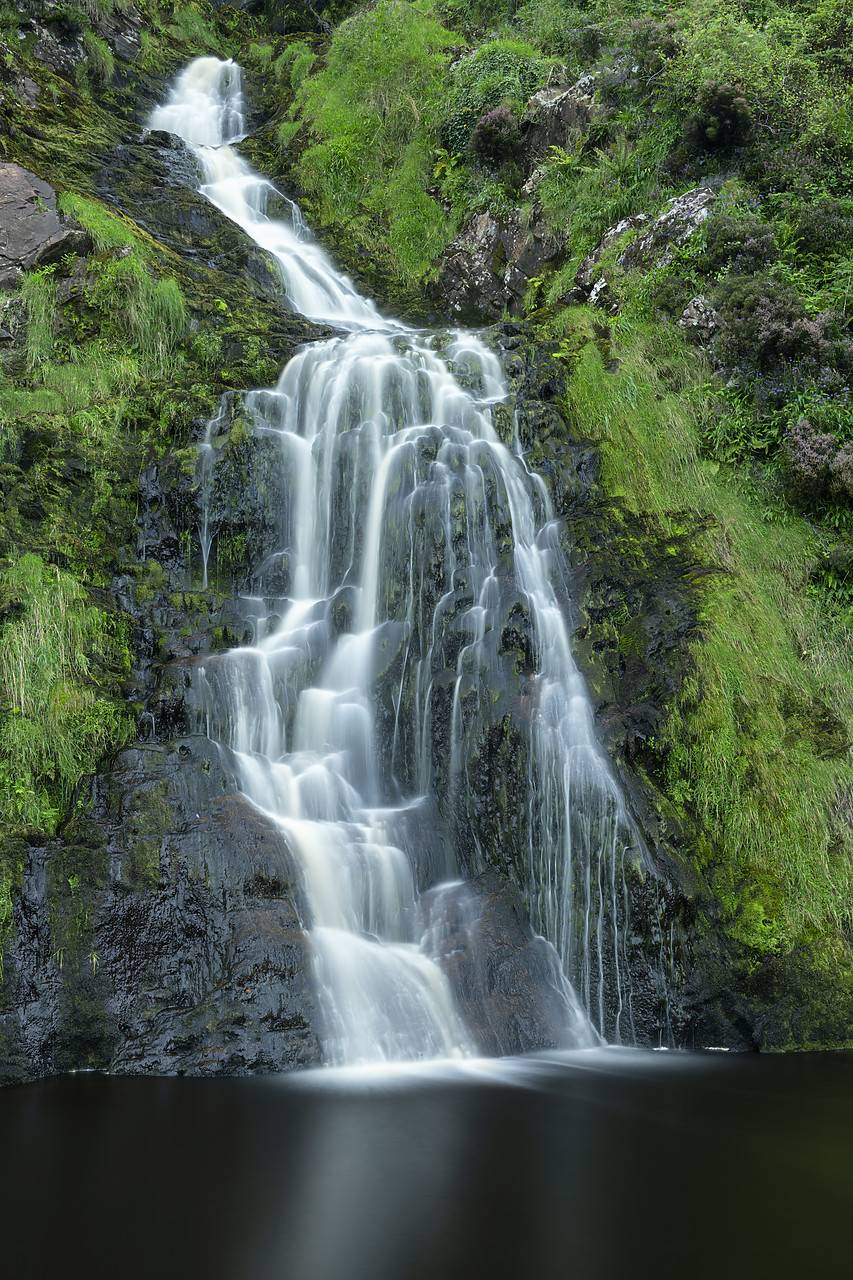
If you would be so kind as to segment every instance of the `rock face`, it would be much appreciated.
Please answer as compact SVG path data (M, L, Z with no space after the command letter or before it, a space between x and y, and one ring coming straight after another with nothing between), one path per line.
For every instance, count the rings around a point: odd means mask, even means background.
M687 336L693 341L706 345L710 343L721 327L721 318L707 298L699 294L688 303L678 321L679 326L686 330Z
M576 274L574 287L567 297L567 301L596 305L612 313L618 310L618 301L600 270L602 260L630 232L638 232L636 236L616 258L617 265L625 271L637 270L644 271L669 265L678 249L684 246L711 213L716 199L716 193L708 187L699 187L669 201L660 215L654 220L643 214L623 220L605 232L598 246L581 264Z
M461 321L495 320L507 310L513 315L522 313L524 293L529 280L538 275L544 266L558 258L562 246L546 227L540 209L535 208L529 221L521 209L512 210L505 220L494 219L488 214L477 215L445 251L440 277L453 317Z
M0 1026L0 1080L7 1082L86 1066L138 1074L243 1074L309 1065L320 1059L306 940L298 922L289 853L281 834L238 795L228 760L203 736L160 744L141 744L120 754L110 773L96 780L82 803L87 817L75 824L63 843L29 851L16 918L17 936L5 959Z
M575 146L588 131L596 112L596 105L593 97L594 77L586 76L574 85L543 88L531 97L526 108L527 120L523 128L524 160L528 173L546 155L551 147L569 148Z
M47 182L14 163L0 163L0 288L13 287L22 273L40 265L57 261L66 252L79 250L81 242L85 237L65 223L57 211L55 191Z
M556 952L544 939L532 936L522 895L492 870L464 884L435 890L433 896L440 899L444 931L439 952L442 967L449 978L459 1008L479 1053L491 1056L522 1053L564 1046L566 1041L567 1011L563 980Z

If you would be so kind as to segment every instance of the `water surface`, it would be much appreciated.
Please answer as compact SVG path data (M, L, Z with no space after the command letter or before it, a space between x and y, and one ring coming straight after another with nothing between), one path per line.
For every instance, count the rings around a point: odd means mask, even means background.
M49 1276L226 1280L460 1280L467 1277L532 1278L667 1276L818 1276L849 1273L853 1195L853 1054L778 1057L661 1054L604 1049L549 1057L377 1069L349 1069L245 1080L129 1079L82 1075L0 1092L0 1205L5 1275L40 1280Z

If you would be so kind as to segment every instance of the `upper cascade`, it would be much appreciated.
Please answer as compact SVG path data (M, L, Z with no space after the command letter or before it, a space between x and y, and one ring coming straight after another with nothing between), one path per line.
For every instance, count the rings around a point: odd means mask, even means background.
M278 261L282 273L287 300L294 310L312 320L331 323L343 328L400 330L400 324L382 318L373 303L361 296L347 277L342 275L313 238L295 205L280 195L269 181L257 174L231 145L245 136L246 126L240 66L233 62L204 56L190 64L178 77L165 104L152 111L147 128L169 132L184 139L198 158L202 172L201 193ZM268 216L270 198L289 206L290 222Z

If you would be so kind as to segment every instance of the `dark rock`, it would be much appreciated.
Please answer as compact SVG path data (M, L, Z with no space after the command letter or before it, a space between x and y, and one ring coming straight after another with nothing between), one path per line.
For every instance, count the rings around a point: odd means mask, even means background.
M573 1045L574 1020L556 952L548 942L532 933L525 905L518 890L494 871L462 884L442 886L425 895L423 902L433 951L450 982L459 1009L479 1052L490 1056L514 1054Z
M55 192L49 184L17 164L0 161L0 288L13 287L22 273L40 265L57 261L64 253L77 250L80 235L62 220L57 210Z
M535 207L529 219L521 209L512 210L505 220L496 220L488 214L478 214L445 250L440 271L440 281L446 295L449 308L455 319L464 321L493 320L499 318L507 308L512 315L522 314L524 294L529 280L540 274L544 266L556 262L563 248L546 225L541 208Z
M526 108L526 120L522 129L525 168L529 172L546 156L551 146L573 151L587 135L597 109L593 96L594 80L588 75L570 87L566 85L543 88L531 97Z
M77 820L62 844L29 852L16 913L17 938L7 951L0 1035L0 1079L14 1080L90 1066L117 1072L238 1075L310 1065L320 1060L308 946L297 913L293 866L283 835L236 792L236 780L227 754L206 738L186 738L161 746L138 746L119 755L111 772L96 781L85 801L86 816Z

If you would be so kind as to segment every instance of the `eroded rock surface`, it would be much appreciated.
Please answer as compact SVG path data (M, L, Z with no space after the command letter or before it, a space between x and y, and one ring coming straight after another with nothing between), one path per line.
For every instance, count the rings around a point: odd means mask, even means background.
M619 303L601 270L602 262L630 232L638 233L615 259L616 265L624 271L645 271L670 265L678 249L683 247L710 215L716 200L716 194L710 187L699 187L669 201L660 215L653 219L644 214L624 219L606 231L595 250L582 262L576 274L574 287L567 296L566 301L596 305L612 313L618 310Z
M240 795L226 754L203 736L139 745L119 754L111 771L95 781L65 842L29 851L16 916L17 936L6 957L0 1025L0 1082L91 1066L116 1072L167 1074L243 1074L308 1065L321 1060L307 942L298 920L292 863L283 835Z
M550 148L574 149L587 133L597 110L593 95L594 81L593 76L586 76L575 84L542 88L531 97L526 108L527 119L523 131L525 166L529 172L538 162L546 157Z
M79 251L85 237L61 218L57 209L56 194L50 184L17 164L0 161L0 288L13 287L23 273L40 265L54 262L66 252Z
M462 321L495 320L507 310L514 316L522 313L524 296L529 280L537 276L545 265L556 260L562 251L562 245L545 224L541 209L535 208L529 218L522 209L512 209L506 219L499 220L486 213L477 215L445 251L440 272L440 279L453 317Z

